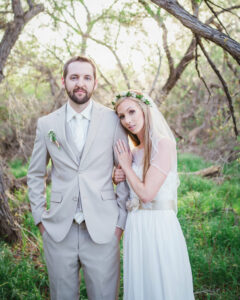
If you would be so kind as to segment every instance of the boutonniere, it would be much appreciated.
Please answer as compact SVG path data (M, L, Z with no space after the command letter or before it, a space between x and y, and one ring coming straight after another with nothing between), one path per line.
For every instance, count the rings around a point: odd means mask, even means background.
M57 140L56 134L53 130L49 130L48 135L49 138L51 142L55 144L56 145L58 149L60 149L60 145L58 141Z

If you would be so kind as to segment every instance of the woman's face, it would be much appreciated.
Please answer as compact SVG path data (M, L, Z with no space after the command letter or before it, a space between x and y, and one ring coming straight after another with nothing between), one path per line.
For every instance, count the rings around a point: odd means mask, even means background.
M136 135L140 135L143 131L144 125L144 114L140 106L134 101L128 98L128 99L124 100L117 108L117 113L121 122L122 126L132 133Z

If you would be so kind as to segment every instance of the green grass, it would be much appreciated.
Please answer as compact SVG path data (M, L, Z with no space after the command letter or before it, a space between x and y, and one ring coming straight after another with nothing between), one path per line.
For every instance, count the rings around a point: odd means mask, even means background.
M9 165L11 169L12 173L16 178L20 178L25 176L27 173L28 168L28 164L23 164L23 161L19 159L17 159L9 163Z
M48 285L45 266L44 264L37 266L37 264L34 264L31 255L27 256L22 252L19 253L19 250L15 250L11 249L4 243L0 243L1 254L0 257L0 299L8 300L13 299L25 299L23 300L43 299L43 295L48 296Z
M221 178L215 179L208 179L197 176L181 174L180 179L181 183L178 192L178 215L187 243L194 281L195 299L204 299L235 300L240 299L240 184L240 165L238 160L228 165L223 166ZM1 242L0 247L0 299L49 299L49 291L46 267L44 261L41 236L33 221L30 211L26 188L15 193L15 201L10 202L12 210L18 213L17 217L22 227L22 243L13 247ZM193 172L212 165L212 162L206 162L199 157L189 154L179 154L179 172ZM14 161L10 164L13 174L17 177L26 176L27 166L18 161ZM83 299L87 299L86 290L83 278L80 291ZM121 300L123 291L121 277L120 295ZM47 194L49 199L50 187L48 187ZM19 207L22 208L19 214Z

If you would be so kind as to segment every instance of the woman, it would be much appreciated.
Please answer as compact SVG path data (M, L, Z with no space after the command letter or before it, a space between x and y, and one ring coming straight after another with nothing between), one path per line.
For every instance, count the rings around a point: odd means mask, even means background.
M177 163L176 142L172 133L164 118L150 97L138 92L128 91L117 96L113 103L122 125L127 131L135 146L131 154L124 141L118 141L115 148L118 155L119 163L125 175L130 188L130 197L127 203L128 214L124 237L124 300L194 300L191 269L185 241L180 225L176 216L177 208L177 189L179 182L177 171ZM114 176L115 182L118 181L119 170Z

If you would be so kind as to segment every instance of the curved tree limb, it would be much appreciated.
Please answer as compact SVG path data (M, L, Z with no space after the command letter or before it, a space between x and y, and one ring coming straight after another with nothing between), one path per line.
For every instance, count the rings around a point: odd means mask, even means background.
M181 60L173 71L169 76L166 82L162 88L161 94L162 92L163 97L166 97L175 85L178 80L188 65L192 60L194 57L194 51L196 44L195 38L193 38L190 43L187 50L186 51Z
M203 23L194 16L187 11L175 0L150 0L154 3L168 12L179 20L185 27L189 28L192 32L200 37L207 39L218 45L230 54L237 62L240 66L240 44L225 34Z

